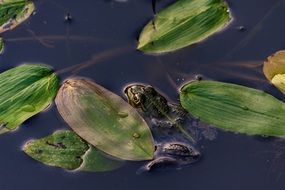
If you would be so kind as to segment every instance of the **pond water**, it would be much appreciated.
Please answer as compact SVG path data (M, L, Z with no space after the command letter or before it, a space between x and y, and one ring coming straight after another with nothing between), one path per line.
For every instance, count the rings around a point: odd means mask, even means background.
M80 71L76 75L90 78L112 91L123 96L122 88L131 82L139 82L153 85L175 102L177 102L179 88L183 83L192 79L199 73L206 78L214 80L235 83L263 90L272 94L280 99L285 100L284 96L266 81L262 73L262 61L269 55L278 50L285 48L285 27L284 23L285 15L285 0L228 0L235 20L223 31L200 43L175 52L159 56L145 55L135 50L136 43L140 30L152 16L151 0L126 0L128 1L100 0L71 1L67 0L36 0L37 13L31 19L13 30L3 34L6 44L5 53L0 56L0 71L5 70L25 62L40 62L53 66L57 71L79 63L89 63L93 65ZM48 167L31 159L21 151L21 147L28 139L45 137L58 129L68 128L53 105L50 109L30 119L17 131L1 136L0 141L0 148L2 152L0 159L0 176L1 190L23 189L67 189L71 190L80 189L102 189L106 190L131 189L141 190L150 189L191 189L195 190L210 189L229 189L233 190L248 189L271 189L280 190L285 188L285 139L252 137L219 131L217 139L213 141L205 141L200 144L204 157L201 161L183 169L157 172L140 175L135 174L137 170L143 163L128 163L118 170L104 173L71 173L58 168ZM173 1L168 0L158 1L158 10ZM64 22L65 13L70 13L73 18L72 22ZM66 73L61 75L62 80L73 73ZM240 26L244 26L245 30L240 30Z

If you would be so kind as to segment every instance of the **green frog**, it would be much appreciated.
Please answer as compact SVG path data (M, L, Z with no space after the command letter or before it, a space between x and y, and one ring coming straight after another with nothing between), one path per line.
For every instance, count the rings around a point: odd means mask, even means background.
M200 139L200 133L204 134L203 137L209 138L214 135L210 133L205 133L204 126L202 131L201 128L201 123L184 110L180 105L171 103L160 93L154 88L152 86L140 84L133 84L126 87L124 91L127 97L129 104L135 108L139 109L143 114L150 125L154 138L157 144L157 148L155 154L155 159L142 168L140 171L149 171L155 168L167 165L178 166L188 165L199 160L201 154L195 146L198 139Z
M162 95L155 90L152 86L147 86L140 84L136 84L129 86L125 89L125 93L128 99L129 104L135 108L140 109L144 114L146 116L151 119L156 126L164 128L168 128L179 127L183 122L187 116L187 113L181 106L173 104L168 103L167 99Z

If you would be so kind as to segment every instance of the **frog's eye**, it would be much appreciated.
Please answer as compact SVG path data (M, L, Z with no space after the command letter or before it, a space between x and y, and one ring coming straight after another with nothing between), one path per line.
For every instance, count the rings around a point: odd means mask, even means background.
M138 94L135 94L133 97L133 101L136 105L140 104L140 99Z

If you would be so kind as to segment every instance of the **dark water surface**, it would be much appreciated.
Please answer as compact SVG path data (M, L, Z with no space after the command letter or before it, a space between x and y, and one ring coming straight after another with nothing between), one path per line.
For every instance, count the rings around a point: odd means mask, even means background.
M174 101L177 101L178 94L177 90L185 81L190 80L197 74L201 74L210 79L240 84L264 90L285 101L285 97L266 81L262 73L262 60L276 51L285 48L285 0L230 0L229 3L235 19L227 29L203 42L173 53L157 56L144 55L135 50L136 40L140 30L152 16L151 0L130 0L125 3L120 3L109 0L87 0L81 1L59 0L36 0L37 12L29 21L10 32L6 32L3 36L6 40L6 52L0 56L0 71L5 70L25 62L42 62L52 66L58 70L80 63L96 61L96 55L102 55L105 60L77 73L78 75L90 78L114 92L123 95L122 88L127 84L133 82L141 82L150 84L158 88ZM49 110L40 114L27 121L20 129L14 132L0 137L0 147L2 151L0 159L0 190L28 189L55 190L95 189L100 190L133 190L160 189L164 190L183 189L201 190L208 189L219 190L264 189L285 190L285 141L278 139L266 139L233 134L219 131L217 140L203 142L203 160L189 167L177 170L140 175L136 175L136 171L143 163L130 163L115 171L103 173L72 173L56 168L44 166L25 155L21 150L21 146L28 140L32 138L38 138L48 135L58 129L67 128L54 106ZM63 18L66 12L70 12L74 20L70 23L64 23ZM167 0L159 1L159 9L172 1ZM245 31L238 31L238 26L245 26ZM62 80L71 74L67 73L61 76ZM121 51L128 48L128 52Z

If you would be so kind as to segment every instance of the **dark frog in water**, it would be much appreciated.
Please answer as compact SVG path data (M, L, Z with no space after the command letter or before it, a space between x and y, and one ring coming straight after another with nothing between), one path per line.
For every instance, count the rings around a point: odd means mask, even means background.
M138 172L139 173L156 169L168 167L180 168L178 167L189 165L199 160L201 156L200 152L190 144L183 143L179 142L170 141L168 142L160 143L156 145L156 149L154 159L144 166L139 169Z
M200 152L194 147L195 143L200 139L199 135L201 131L206 138L213 138L214 135L208 132L208 135L205 131L205 127L201 128L201 123L196 119L192 117L179 105L169 103L166 98L157 91L151 86L139 84L132 84L134 85L127 86L124 91L128 99L129 104L143 112L145 118L149 120L152 131L157 144L157 149L155 155L155 159L146 165L143 169L146 170L150 170L154 168L167 165L180 166L187 165L192 163L198 161L201 156Z
M171 128L182 123L187 113L182 107L173 104L169 104L166 98L157 92L154 88L150 86L138 85L130 85L125 90L126 96L127 94L128 101L132 107L139 108L143 111L146 116L150 117L157 126L162 127Z

